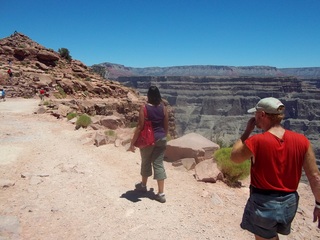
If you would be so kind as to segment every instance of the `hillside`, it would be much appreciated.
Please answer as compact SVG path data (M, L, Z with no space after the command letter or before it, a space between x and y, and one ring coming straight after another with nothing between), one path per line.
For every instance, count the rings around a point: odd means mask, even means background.
M146 97L141 95L134 89L123 85L118 82L103 78L89 67L82 63L81 61L64 57L54 50L45 47L32 40L27 36L21 33L16 32L6 38L0 39L0 86L5 88L8 98L22 97L25 98L38 98L39 91L42 87L46 92L46 98L50 109L56 109L62 104L68 106L69 111L77 112L79 114L85 113L92 116L96 115L113 116L117 116L121 122L118 127L129 127L138 121L138 114L139 106L146 101ZM170 128L169 131L172 137L175 137L175 123L174 114L171 108L165 100L169 113ZM7 73L9 68L12 72L12 78Z
M66 97L80 99L100 98L117 97L117 98L126 97L130 93L138 96L134 90L123 86L115 82L107 81L92 71L92 69L78 60L73 59L69 60L63 57L57 52L51 49L45 47L32 40L27 36L21 33L16 32L7 38L0 39L0 84L7 87L8 94L15 97L34 97L40 88L46 88L50 95L57 98L61 98ZM7 73L8 68L12 70L13 76L11 80Z

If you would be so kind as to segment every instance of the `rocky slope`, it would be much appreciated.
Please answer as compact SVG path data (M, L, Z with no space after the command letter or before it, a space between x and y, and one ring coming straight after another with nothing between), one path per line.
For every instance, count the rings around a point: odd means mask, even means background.
M70 106L72 110L81 113L87 113L93 115L116 115L122 117L125 126L129 126L138 121L138 111L139 107L146 99L143 97L134 89L102 77L80 61L63 57L61 53L48 49L32 40L27 36L21 33L15 32L7 38L0 39L0 86L5 88L8 97L17 97L32 98L37 97L38 92L42 88L46 90L47 100L50 100L50 105L63 104ZM174 115L171 107L168 105L170 120L170 133L175 138L175 132ZM12 77L8 76L7 70L12 69Z

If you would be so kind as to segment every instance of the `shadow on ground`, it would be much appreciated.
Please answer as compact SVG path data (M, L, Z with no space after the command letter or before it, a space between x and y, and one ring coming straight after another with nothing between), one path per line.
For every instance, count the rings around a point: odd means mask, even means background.
M125 198L130 201L133 202L137 202L141 201L141 198L148 198L152 200L154 200L155 196L154 189L152 188L150 188L149 191L145 192L143 192L135 190L130 190L125 193L124 193L119 197L121 198Z

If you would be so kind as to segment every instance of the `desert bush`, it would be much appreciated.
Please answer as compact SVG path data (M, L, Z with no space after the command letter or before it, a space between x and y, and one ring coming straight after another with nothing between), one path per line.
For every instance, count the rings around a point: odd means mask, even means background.
M169 141L173 139L171 135L168 133L166 137L167 141Z
M129 128L133 128L137 127L138 123L139 122L130 122L129 127Z
M67 60L67 61L71 61L72 59L72 57L71 57L68 49L66 48L59 48L58 51L61 57Z
M67 96L67 95L62 87L58 86L56 88L58 91L58 93L54 93L54 96L59 99L64 98Z
M242 163L235 163L230 160L230 157L232 148L221 148L214 153L214 159L216 160L217 164L218 167L225 177L225 181L227 185L231 186L235 186L239 185L239 180L242 180L248 177L250 173L250 164L251 164L249 160L247 160Z
M111 130L106 130L105 133L106 137L107 136L113 137L117 135L116 134L115 131Z
M43 102L43 105L48 106L52 103L48 100L47 100Z
M77 113L73 112L69 113L68 113L66 117L67 117L67 120L70 120L76 117L77 117Z
M83 114L79 116L76 122L76 129L79 129L81 127L86 128L90 125L92 121L90 117L90 116L87 115L87 114Z

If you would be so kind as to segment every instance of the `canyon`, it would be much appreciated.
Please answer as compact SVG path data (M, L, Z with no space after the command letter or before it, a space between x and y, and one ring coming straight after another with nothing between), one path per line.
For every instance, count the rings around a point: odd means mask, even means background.
M150 85L156 85L160 88L163 98L167 100L174 110L177 135L181 136L194 131L223 146L231 146L235 140L239 138L245 128L247 121L253 115L246 113L248 109L253 107L262 98L272 96L281 100L286 105L286 116L283 122L285 128L299 132L307 136L313 145L318 159L320 155L319 139L320 131L320 83L319 68L294 69L296 68L279 69L272 67L233 67L211 66L190 66L166 68L153 68L153 73L149 67L147 70L130 68L119 65L108 64L100 65L100 72L112 77L125 86L136 89L141 95L145 95ZM171 73L166 76L159 76L160 73ZM153 76L145 76L146 73ZM214 76L204 76L210 74Z

